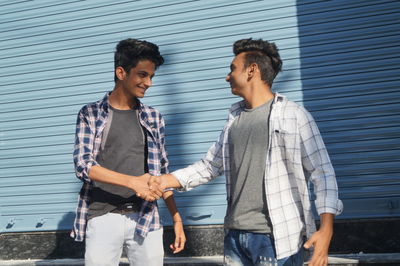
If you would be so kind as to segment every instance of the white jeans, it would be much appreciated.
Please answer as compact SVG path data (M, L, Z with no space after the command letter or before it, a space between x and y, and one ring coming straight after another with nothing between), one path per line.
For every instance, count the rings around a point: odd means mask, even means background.
M131 266L162 266L164 253L163 246L163 229L155 231L149 232L146 238L143 238L134 233L139 213L135 213L123 215L114 213L106 213L108 214L93 218L88 221L86 232L86 239L85 266L115 266L119 265L119 261L124 248Z

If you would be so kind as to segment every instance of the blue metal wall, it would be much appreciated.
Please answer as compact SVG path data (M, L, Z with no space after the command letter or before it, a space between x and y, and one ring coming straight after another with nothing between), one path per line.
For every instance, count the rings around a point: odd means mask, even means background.
M201 158L218 135L225 121L230 104L240 99L231 95L228 84L224 80L232 57L231 46L234 41L241 38L263 38L277 43L284 61L284 72L278 76L274 89L305 106L313 113L321 129L337 173L341 196L344 200L345 210L341 218L399 217L400 188L399 63L400 3L396 1L223 1L132 1L121 3L112 0L90 1L7 1L0 4L0 232L58 230L70 228L81 182L73 176L72 153L76 114L82 105L100 98L113 87L113 52L118 41L130 37L149 40L158 43L167 63L160 68L144 102L159 109L167 120L167 145L172 170L185 166ZM224 177L187 193L176 195L178 206L187 225L222 224L225 210ZM161 209L166 225L170 223L169 216L161 201Z

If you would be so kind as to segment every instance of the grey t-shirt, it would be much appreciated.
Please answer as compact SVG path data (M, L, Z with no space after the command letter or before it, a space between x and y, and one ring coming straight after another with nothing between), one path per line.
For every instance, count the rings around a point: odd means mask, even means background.
M267 150L269 139L269 132L268 119L272 100L254 109L245 109L236 119L230 128L228 137L230 162L231 179L231 183L230 187L231 195L228 205L225 220L225 228L230 229L244 230L256 233L271 233L271 228L268 215L267 203L265 196L264 171L265 172Z
M137 116L137 110L119 110L110 106L113 113L111 123L104 148L100 150L96 160L102 167L124 174L139 176L144 174L147 170L145 136ZM88 216L89 219L109 212L113 210L118 206L130 202L134 202L139 205L141 201L133 191L127 188L102 182L95 181L91 196L91 202L89 207Z

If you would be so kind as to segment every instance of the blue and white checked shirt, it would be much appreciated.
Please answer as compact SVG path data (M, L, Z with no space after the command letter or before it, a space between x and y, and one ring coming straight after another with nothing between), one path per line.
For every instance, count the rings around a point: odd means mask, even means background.
M271 109L269 124L269 145L267 149L266 169L264 177L265 183L265 194L272 226L278 260L295 254L302 246L304 234L309 238L316 229L311 204L308 184L310 180L314 185L314 191L316 195L315 202L318 214L325 213L332 213L337 215L342 212L343 204L338 198L338 192L335 174L326 149L316 124L311 115L302 107L293 102L289 101L282 95L276 94ZM226 179L227 198L228 202L230 198L231 177L230 173L228 135L230 127L245 107L244 100L231 106L228 120L217 141L213 144L204 158L186 168L178 170L172 173L180 182L185 192L197 186L208 182L221 175L225 175ZM268 115L264 120L268 123Z
M83 181L83 185L80 191L78 199L78 203L74 225L71 235L77 241L83 241L85 236L88 209L90 201L90 194L92 187L92 183L89 178L88 174L92 166L98 165L95 159L98 155L102 139L102 134L109 117L109 96L111 92L108 92L102 100L86 105L80 111L77 119L74 152L73 156L74 160L76 176ZM160 113L155 109L145 105L139 101L139 120L141 124L146 131L148 151L148 156L147 161L150 174L156 176L163 174L168 173L168 163L167 154L165 148L165 123ZM139 216L135 233L146 238L147 233L161 228L160 219L156 202L150 202L144 201Z

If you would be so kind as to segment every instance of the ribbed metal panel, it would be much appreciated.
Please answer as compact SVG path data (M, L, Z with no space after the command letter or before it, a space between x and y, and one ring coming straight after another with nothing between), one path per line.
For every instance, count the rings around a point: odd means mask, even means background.
M167 145L172 170L185 166L201 158L218 135L227 116L227 108L239 98L231 96L229 87L224 80L232 57L231 46L235 40L248 37L269 39L277 43L284 61L284 70L275 83L274 88L311 110L317 121L332 158L337 173L341 196L345 203L345 211L341 218L399 216L400 185L399 80L399 21L400 3L396 1L199 1L131 1L120 3L110 0L92 1L16 1L0 4L0 232L70 229L81 182L73 176L72 153L76 114L82 105L100 98L113 87L113 52L118 41L130 37L150 40L158 44L166 60L166 64L160 68L144 102L159 109L167 120ZM223 177L213 182L190 192L177 195L177 204L187 224L222 224L226 206ZM164 205L160 202L163 218L169 223L169 216Z
M333 1L336 5L335 10L327 11L325 2L313 3L298 7L298 18L302 81L302 100L305 107L312 112L317 121L324 138L337 174L341 197L345 205L345 210L341 218L363 218L392 217L400 215L400 122L399 55L400 47L398 43L400 35L400 1L350 1L351 8L346 7L345 1ZM310 13L308 6L316 11Z

